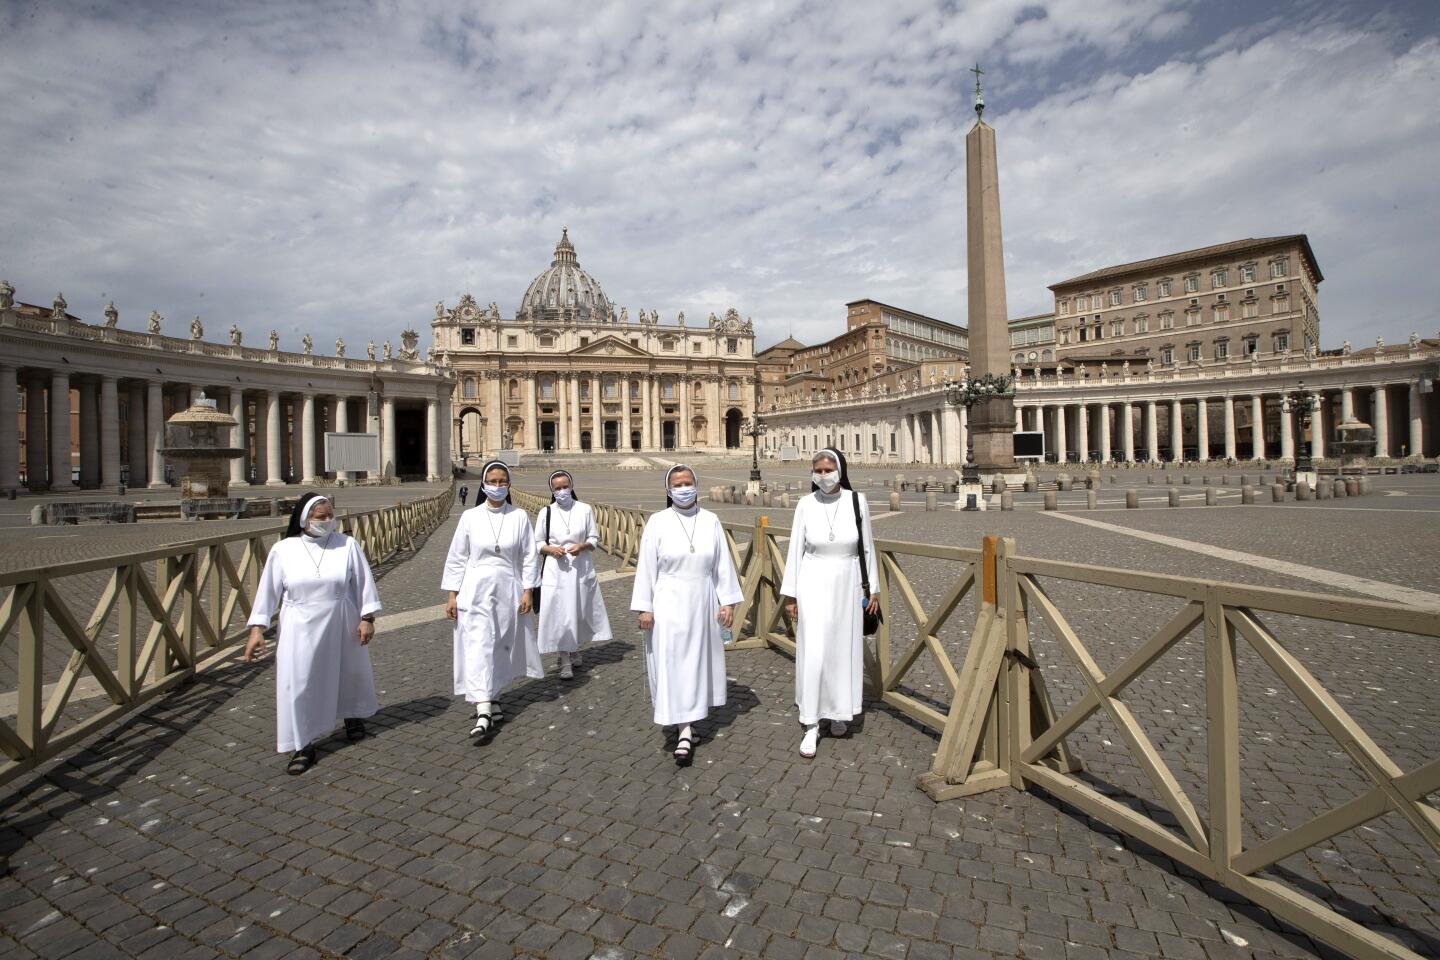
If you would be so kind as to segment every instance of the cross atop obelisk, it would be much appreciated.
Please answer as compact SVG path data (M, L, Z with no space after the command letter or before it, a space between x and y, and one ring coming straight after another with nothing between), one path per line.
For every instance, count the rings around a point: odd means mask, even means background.
M987 375L1006 376L1010 373L1008 327L995 132L980 116L984 107L980 84L981 69L975 64L977 121L966 136L967 194L968 315L971 379L978 379ZM1014 470L1013 432L1015 419L1013 397L995 397L976 404L970 411L969 426L973 440L974 459L982 474Z

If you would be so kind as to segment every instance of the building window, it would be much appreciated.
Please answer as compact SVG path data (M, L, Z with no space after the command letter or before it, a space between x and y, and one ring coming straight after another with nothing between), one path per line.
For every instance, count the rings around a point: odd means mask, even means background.
M555 394L553 378L547 376L540 379L540 392L542 399L553 399Z
M1111 306L1117 306L1121 304L1121 290L1111 290L1109 300Z
M1271 278L1282 278L1288 275L1288 264L1286 259L1282 258L1271 261Z
M664 340L662 343L662 351L674 352L675 348L675 340Z
M1148 333L1148 316L1141 315L1134 318L1134 329L1137 334Z
M1172 293L1172 282L1169 278L1157 281L1157 297L1169 297Z
M466 377L463 383L463 396L468 399L476 397L476 380L472 377Z
M728 383L728 400L737 401L740 399L739 388L739 384L733 380Z
M1215 350L1215 355L1217 360L1223 360L1228 359L1229 355L1228 346L1228 341L1216 341Z
M1168 330L1173 329L1173 312L1166 311L1159 316L1160 325L1159 330Z
M1199 344L1191 344L1188 348L1188 358L1190 362L1198 362L1200 358L1200 348Z
M473 346L476 341L474 328L462 328L461 333L461 344L465 346Z
M1242 318L1253 318L1258 316L1258 304L1254 301L1248 301L1242 304Z
M1211 272L1211 283L1212 289L1218 289L1228 285L1228 270L1222 268Z
M1166 347L1160 350L1160 363L1167 366L1173 365L1174 361L1173 348Z
M1135 285L1133 289L1133 298L1134 302L1144 302L1147 298L1147 285L1143 283Z
M629 381L629 398L632 400L640 400L640 386L638 381Z
M555 341L555 339L553 335L546 334L539 337L539 345L543 348L553 348Z
M1184 278L1184 291L1188 293L1198 292L1198 275L1192 274Z
M1228 322L1229 318L1229 309L1227 305L1217 304L1214 308L1213 321L1219 323Z
M1281 296L1273 298L1273 313L1281 313L1288 312L1290 308L1287 296Z
M1275 336L1275 352L1281 353L1289 351L1289 340L1288 333L1282 333Z
M698 340L692 342L692 353L697 354L701 353L702 349L702 343Z
M579 341L582 348L589 345L591 339L587 336L581 336Z
M1187 327L1192 326L1197 326L1200 322L1200 315L1198 309L1190 309L1186 311L1186 323Z
M630 341L631 346L639 349L640 345L639 338L631 338Z
M661 391L662 399L674 399L675 395L675 382L671 379L662 380Z
M1082 326L1078 328L1078 335L1079 342L1086 342L1088 338L1088 328Z
M1069 300L1061 300L1058 304L1058 311L1060 316L1068 316L1070 312L1070 304Z
M604 398L608 400L618 399L618 386L616 381L607 379L604 383L603 388L604 394Z
M1124 323L1123 319L1118 319L1111 322L1111 336L1122 336L1124 333Z
M727 338L727 353L732 354L738 353L738 338Z
M511 379L508 384L508 399L515 400L519 398L519 384L517 379Z
M579 385L579 399L588 401L591 397L590 383L589 379L581 379Z
M507 347L513 348L518 346L518 335L507 335L506 340Z
M1253 283L1255 280L1255 264L1251 263L1247 263L1241 267L1240 278L1240 283Z
M1249 356L1258 353L1258 337L1253 336L1242 339L1242 347L1244 355Z

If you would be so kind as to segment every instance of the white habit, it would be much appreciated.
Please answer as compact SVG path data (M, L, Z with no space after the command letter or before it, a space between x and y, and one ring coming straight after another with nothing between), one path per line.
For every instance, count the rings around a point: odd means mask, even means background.
M670 507L649 517L642 536L631 603L632 611L654 613L654 627L645 634L646 665L655 724L682 725L706 718L711 708L726 704L726 687L723 646L716 617L719 605L738 604L743 596L718 518L711 512L694 506L686 510Z
M268 553L247 625L268 627L278 605L280 613L276 643L277 750L283 753L301 749L315 739L332 731L340 719L371 717L377 710L369 648L360 644L357 634L360 617L382 609L371 570L358 542L337 531L319 539L304 534L280 540Z
M583 643L610 641L612 635L590 551L586 550L574 556L567 555L558 559L552 556L540 556L542 594L538 631L539 653L576 652ZM599 538L592 508L586 503L573 500L568 507L553 503L541 510L536 519L536 544L567 547L582 543L598 546Z
M850 490L839 489L831 496L814 491L797 502L780 594L798 600L798 623L796 629L796 700L802 724L809 726L823 719L847 722L862 712L863 650L862 588L853 498L858 496L865 535L868 574L872 591L878 592L877 568L867 500Z
M489 701L519 676L544 677L536 642L534 614L519 615L518 609L523 591L536 585L537 559L531 524L525 512L508 503L496 512L485 502L462 513L445 562L441 590L457 592L458 614L454 629L454 693L476 703Z

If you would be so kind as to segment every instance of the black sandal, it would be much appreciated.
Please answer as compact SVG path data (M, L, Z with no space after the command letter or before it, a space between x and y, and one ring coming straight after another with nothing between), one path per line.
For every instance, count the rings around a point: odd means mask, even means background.
M471 736L475 738L480 742L488 741L494 730L494 723L490 714L478 714L470 732Z
M313 745L309 745L294 752L287 765L286 772L290 775L297 775L302 774L316 763L316 753Z
M348 741L352 742L356 742L363 739L367 736L367 730L363 719L357 718L348 718L344 720L345 730L345 734Z
M674 757L677 765L682 766L688 765L693 757L693 752L694 742L691 737L683 736L678 739L674 752Z

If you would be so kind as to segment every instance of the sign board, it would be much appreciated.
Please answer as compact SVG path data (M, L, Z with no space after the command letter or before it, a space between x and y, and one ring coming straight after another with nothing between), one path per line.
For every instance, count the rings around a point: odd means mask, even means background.
M381 469L380 439L377 433L338 433L328 432L324 434L325 452L325 468L326 472L365 471L377 476Z
M497 460L512 468L520 466L520 451L514 448L498 450L493 456L487 459Z
M795 445L791 444L789 445L782 445L779 450L779 460L784 461L791 461L799 459L799 452Z
M1020 431L1014 433L1014 455L1016 460L1043 460L1045 449L1043 431Z

